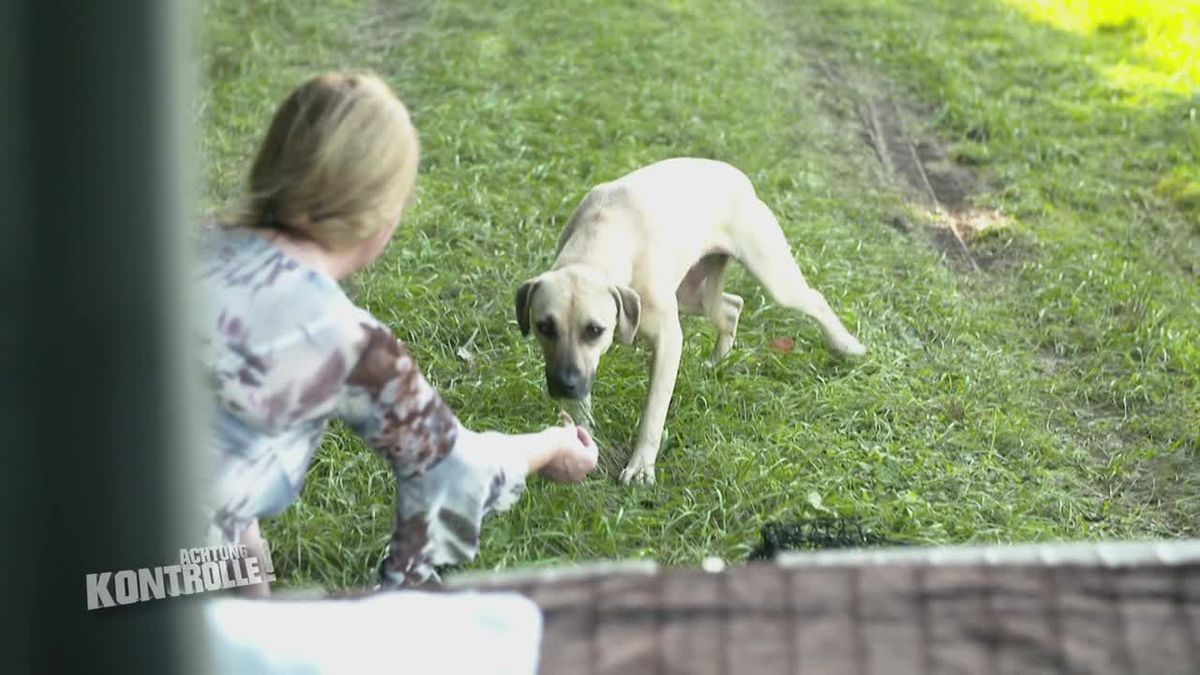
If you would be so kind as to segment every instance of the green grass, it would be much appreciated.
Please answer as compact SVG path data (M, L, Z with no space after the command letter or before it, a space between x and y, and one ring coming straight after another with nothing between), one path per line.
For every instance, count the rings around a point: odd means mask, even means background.
M1103 68L1102 74L1116 82L1138 88L1148 87L1165 89L1186 94L1192 92L1200 83L1200 3L1175 0L1004 0L1009 4L1020 9L1031 17L1072 33L1090 35L1100 32L1124 32L1135 40L1124 52L1135 56Z
M729 285L747 300L736 351L715 372L703 366L714 332L700 320L686 320L685 354L654 488L616 485L645 396L645 350L617 349L607 357L595 393L605 470L581 486L558 486L535 480L517 508L487 522L478 569L645 555L668 564L694 564L707 555L742 560L769 520L829 514L856 518L884 538L922 543L1193 536L1200 527L1197 430L1200 426L1200 232L1194 189L1200 145L1196 95L1110 78L1106 69L1120 63L1147 64L1140 32L1066 32L1003 4L983 0L919 2L683 2L436 2L399 14L354 0L243 3L205 0L205 88L201 111L207 207L232 199L275 103L308 74L344 66L372 66L389 80L412 109L424 146L418 201L382 261L348 285L353 296L406 338L430 378L471 428L527 431L555 422L557 410L544 395L536 346L517 334L510 301L517 283L549 266L559 229L587 188L651 161L678 155L716 156L742 167L781 217L802 268L872 351L861 365L844 365L822 348L815 326L780 309L740 270ZM818 58L929 113L924 131L946 139L954 155L979 165L993 187L974 201L1004 213L1010 224L972 242L985 271L965 273L923 242L887 225L897 215L916 217L901 192L884 182L846 107L847 92L825 83L811 66ZM284 582L338 588L370 583L391 531L393 487L384 463L339 429L318 455L301 502L264 526ZM790 354L768 349L778 335L797 339Z

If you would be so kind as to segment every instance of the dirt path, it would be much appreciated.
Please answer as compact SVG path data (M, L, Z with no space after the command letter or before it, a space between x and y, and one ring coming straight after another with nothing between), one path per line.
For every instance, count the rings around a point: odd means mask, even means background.
M900 191L911 205L912 214L895 216L889 224L905 234L919 237L940 251L961 270L974 272L1012 262L986 253L979 255L972 249L971 241L983 231L1005 225L1005 217L997 211L976 206L973 197L992 188L990 178L968 162L956 158L949 144L932 131L935 112L904 98L886 81L872 74L848 71L815 54L808 57L816 74L816 85L824 88L838 103L832 113L842 127L848 129L868 147L876 160L879 186ZM987 132L982 129L974 132L985 141Z

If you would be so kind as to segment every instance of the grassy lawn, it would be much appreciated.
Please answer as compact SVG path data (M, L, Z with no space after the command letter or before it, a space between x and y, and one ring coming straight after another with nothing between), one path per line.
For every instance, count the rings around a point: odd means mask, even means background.
M739 269L729 283L747 302L734 355L716 371L702 365L715 335L701 319L685 321L685 353L655 487L626 488L614 480L629 451L645 394L646 350L618 348L607 357L595 394L604 469L582 486L557 486L535 480L517 508L488 522L478 569L643 555L667 564L695 564L705 555L744 560L766 522L825 515L853 518L884 540L927 543L1192 536L1200 531L1200 113L1195 64L1200 48L1168 29L1195 16L1153 14L1093 22L1072 14L1078 3L987 0L751 2L485 2L450 0L392 8L354 0L205 0L205 85L198 113L205 164L204 204L215 209L233 198L275 104L301 79L325 69L363 65L384 74L412 109L424 146L418 201L382 262L347 286L357 300L395 328L468 427L525 432L555 422L558 409L544 396L537 346L519 336L511 311L516 285L549 266L560 227L589 186L653 161L680 154L724 159L741 167L780 216L802 269L872 352L862 364L844 365L823 348L815 326L778 307ZM264 526L285 584L343 588L371 582L391 529L393 489L388 468L349 435L335 431L317 457L302 502ZM959 169L977 177L966 203L1000 223L968 241L976 271L923 234L937 218L881 167L871 144L863 142L862 102L889 100L906 113L909 133L939 143ZM775 338L794 338L795 350L772 349Z

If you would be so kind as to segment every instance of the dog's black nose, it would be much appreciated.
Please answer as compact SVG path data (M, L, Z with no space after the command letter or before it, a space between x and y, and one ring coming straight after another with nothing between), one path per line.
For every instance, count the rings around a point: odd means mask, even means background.
M554 397L559 398L578 399L586 395L585 382L581 372L575 368L563 368L548 374L547 378L549 393Z

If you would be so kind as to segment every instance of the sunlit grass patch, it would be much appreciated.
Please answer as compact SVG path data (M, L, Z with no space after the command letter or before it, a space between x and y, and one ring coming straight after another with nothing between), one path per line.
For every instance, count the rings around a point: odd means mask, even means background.
M1200 213L1200 168L1193 167L1177 167L1162 179L1156 186L1158 193L1170 200L1182 209Z
M1003 0L1034 19L1080 35L1089 35L1097 32L1124 33L1130 36L1137 60L1122 58L1104 67L1106 74L1113 83L1130 90L1162 89L1179 93L1189 93L1200 87L1200 3L1189 0Z

